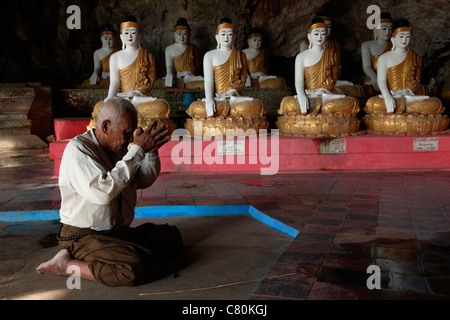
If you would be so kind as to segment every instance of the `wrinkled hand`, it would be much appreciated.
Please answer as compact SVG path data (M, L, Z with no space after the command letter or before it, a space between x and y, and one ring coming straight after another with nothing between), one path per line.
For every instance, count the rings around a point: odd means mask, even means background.
M165 124L163 126L157 127L157 123L154 119L144 131L142 128L139 128L137 133L134 138L134 144L138 145L146 152L155 152L170 139L168 135L169 133Z

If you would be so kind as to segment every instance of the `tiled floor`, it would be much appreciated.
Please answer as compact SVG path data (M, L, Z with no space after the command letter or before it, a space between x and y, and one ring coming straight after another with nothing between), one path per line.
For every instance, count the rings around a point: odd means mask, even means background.
M139 206L249 204L266 214L300 231L300 233L273 265L250 299L444 299L450 299L450 171L437 171L433 172L340 172L280 173L274 176L261 176L257 174L162 174L152 187L138 194ZM59 209L60 197L52 164L28 167L0 168L0 211ZM371 274L366 271L370 265L377 265L381 272L380 276L381 288L368 290L367 281Z

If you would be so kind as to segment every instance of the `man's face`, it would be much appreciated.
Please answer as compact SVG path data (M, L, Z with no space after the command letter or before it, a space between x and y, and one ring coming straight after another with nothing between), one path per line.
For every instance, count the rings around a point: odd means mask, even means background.
M109 152L110 151L123 155L127 152L127 148L129 143L133 142L133 134L137 127L137 119L132 119L134 118L130 112L126 112L122 117L116 124L110 123L109 132L107 136L109 148Z

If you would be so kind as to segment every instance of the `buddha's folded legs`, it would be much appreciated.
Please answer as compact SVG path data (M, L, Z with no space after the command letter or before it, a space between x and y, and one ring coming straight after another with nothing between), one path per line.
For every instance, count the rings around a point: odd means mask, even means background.
M266 109L264 104L261 100L257 99L242 101L236 103L231 107L228 99L220 101L216 101L216 111L214 114L215 117L220 116L231 116L236 117L241 116L245 117L260 116L264 116L266 113ZM186 112L191 118L206 118L207 116L205 102L199 100L193 102L191 104Z
M396 106L395 111L398 114L406 112L406 113L429 114L438 114L442 113L445 109L439 99L435 97L431 97L429 98L411 102L407 104L406 99L403 97L399 98L394 98ZM365 111L371 114L386 114L386 106L383 98L378 96L374 96L369 99L366 104Z
M280 106L280 109L278 110L278 114L283 115L299 115L301 114L300 105L298 100L296 96L287 96L282 99ZM321 104L321 98L319 97L316 97L312 98L308 98L309 102L309 107L310 113L316 113L320 110Z
M322 106L321 98L320 96L312 98L308 97L309 103L309 113L323 113L328 114L332 113L343 114L350 114L359 112L359 104L357 99L353 97L347 97L341 98L331 99L327 101ZM295 96L290 96L283 98L278 113L285 115L294 115L301 114L300 107L298 100Z
M406 111L407 113L430 114L438 114L442 113L445 109L442 104L442 103L438 98L434 97L429 97L431 98L410 102L406 107Z
M279 78L268 79L263 81L258 84L258 87L262 89L286 89L286 84L285 79L277 77Z
M235 103L232 107L230 111L230 116L238 117L239 116L247 117L258 116L263 116L265 115L267 111L263 101L262 101L258 99L253 99L251 100L243 101Z
M207 118L206 106L205 101L198 100L193 102L192 102L186 112L191 118ZM230 111L229 101L228 100L224 100L222 101L216 101L216 111L214 114L215 118L217 116L228 116L228 115Z
M372 96L374 97L369 98L364 109L366 113L373 114L385 114L387 111L384 99L382 97L376 96ZM394 98L396 106L395 110L396 111L394 112L399 114L404 112L406 107L406 102L405 98Z
M136 109L140 115L146 118L169 118L172 113L172 110L169 103L166 100L162 99L155 99L157 100L140 103L136 107Z
M358 100L354 97L347 96L342 98L333 99L326 101L322 107L321 113L328 114L332 113L337 114L349 114L358 113L360 109L359 110L359 105Z

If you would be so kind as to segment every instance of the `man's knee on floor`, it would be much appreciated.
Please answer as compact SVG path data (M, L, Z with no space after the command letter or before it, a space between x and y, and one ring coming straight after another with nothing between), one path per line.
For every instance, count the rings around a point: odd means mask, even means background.
M145 283L149 273L152 273L153 266L146 261L139 261L134 264L109 264L98 262L94 262L90 264L90 269L97 282L99 282L109 287L126 286L136 286Z

